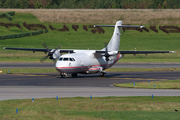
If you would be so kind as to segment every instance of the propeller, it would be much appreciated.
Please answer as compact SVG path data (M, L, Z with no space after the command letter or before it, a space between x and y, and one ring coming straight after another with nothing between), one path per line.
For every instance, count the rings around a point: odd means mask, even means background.
M47 59L49 56L49 59L53 60L55 63L55 59L53 59L53 55L56 50L61 48L61 46L59 45L56 47L57 48L52 51L51 52L44 41L42 44L43 47L47 49L48 54L44 57L40 59L41 64L45 59Z
M109 59L110 55L109 55L107 46L107 42L104 42L105 48L105 56L104 54L106 62L107 62L111 59Z

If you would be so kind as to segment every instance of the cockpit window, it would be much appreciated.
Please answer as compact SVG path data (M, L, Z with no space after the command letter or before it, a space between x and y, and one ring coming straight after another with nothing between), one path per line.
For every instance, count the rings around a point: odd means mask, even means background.
M63 57L59 58L59 61L75 61L75 59L73 58L61 58Z
M59 61L62 61L63 59L64 58L60 58Z

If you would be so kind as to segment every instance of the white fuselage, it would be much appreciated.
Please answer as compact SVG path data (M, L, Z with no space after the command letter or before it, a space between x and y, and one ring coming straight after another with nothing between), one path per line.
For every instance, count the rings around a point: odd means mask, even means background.
M59 71L61 73L82 73L86 74L93 73L101 72L102 70L110 68L113 65L123 56L119 54L117 54L115 55L110 57L110 59L107 63L104 57L100 54L95 54L93 50L78 50L74 52L76 53L62 55L57 61L55 66L58 72Z

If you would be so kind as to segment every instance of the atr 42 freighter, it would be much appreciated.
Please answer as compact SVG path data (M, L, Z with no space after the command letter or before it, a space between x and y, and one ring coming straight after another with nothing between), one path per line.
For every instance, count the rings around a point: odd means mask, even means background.
M43 45L46 49L26 48L12 48L4 47L4 49L19 50L33 51L33 52L37 51L47 53L49 54L40 60L41 62L48 58L55 61L55 66L56 70L60 73L61 77L66 77L67 74L71 74L73 78L74 77L78 77L77 76L78 73L83 74L89 74L100 73L100 76L103 76L107 73L103 70L110 68L111 67L120 59L126 54L135 54L133 55L140 54L144 54L163 53L176 53L173 51L119 51L120 40L121 30L122 27L138 27L142 28L143 26L122 25L122 21L117 21L115 25L95 25L94 27L98 26L101 27L114 27L114 32L112 37L110 41L107 45L106 47L101 50L76 50L70 49L72 50L66 49L48 49L47 45L44 42ZM61 55L63 54L62 53L68 53L66 54Z

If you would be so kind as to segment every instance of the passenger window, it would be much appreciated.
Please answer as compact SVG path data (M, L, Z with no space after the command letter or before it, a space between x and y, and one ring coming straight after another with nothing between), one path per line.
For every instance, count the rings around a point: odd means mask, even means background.
M73 61L76 61L74 60L76 59L72 58Z
M63 58L60 58L59 61L62 61Z
M63 61L68 61L68 58L64 58Z

